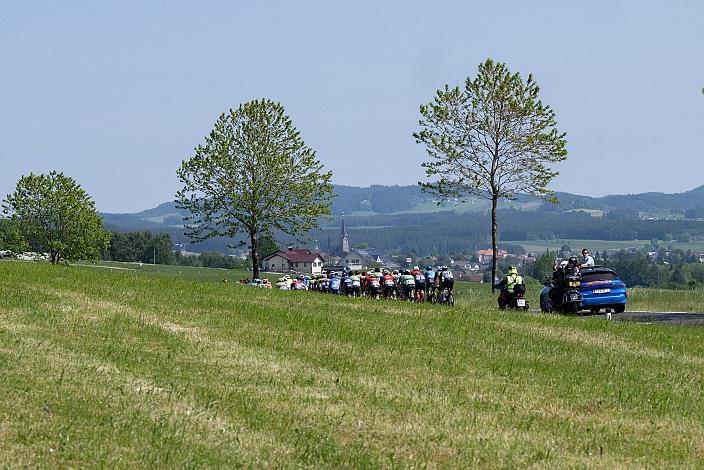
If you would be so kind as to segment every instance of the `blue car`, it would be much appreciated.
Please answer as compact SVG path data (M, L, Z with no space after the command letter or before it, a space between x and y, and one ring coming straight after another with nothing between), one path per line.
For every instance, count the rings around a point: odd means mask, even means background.
M618 313L624 313L627 300L627 292L625 284L613 270L599 266L580 269L581 278L580 285L580 291L583 297L582 306L582 310L589 310L594 314L598 313L600 309L611 309Z

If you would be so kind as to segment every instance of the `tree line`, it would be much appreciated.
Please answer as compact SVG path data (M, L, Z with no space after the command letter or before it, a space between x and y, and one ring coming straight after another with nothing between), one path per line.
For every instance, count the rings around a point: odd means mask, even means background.
M689 250L683 250L671 247L655 246L647 246L642 249L595 253L595 263L609 268L615 271L628 287L644 287L676 289L690 289L704 287L704 263L700 262L699 254ZM546 251L538 257L534 263L530 263L522 267L522 272L542 282L551 276L558 252ZM502 267L504 271L508 265L504 263Z
M149 231L136 232L112 233L109 246L101 255L101 259L109 261L136 262L201 267L233 269L244 269L248 267L249 261L225 255L217 251L207 251L197 255L191 254L182 254L179 250L174 251L172 240L169 234L163 233L153 233Z

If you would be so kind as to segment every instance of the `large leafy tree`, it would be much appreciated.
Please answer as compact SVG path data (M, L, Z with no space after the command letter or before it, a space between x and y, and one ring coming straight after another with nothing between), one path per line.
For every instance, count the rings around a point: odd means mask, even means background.
M110 234L102 229L102 217L97 213L93 200L74 179L56 171L47 174L36 175L31 173L20 178L13 193L7 196L3 204L3 212L9 216L25 240L34 247L49 253L51 262L55 264L62 260L95 259L108 246Z
M476 78L467 78L463 86L438 90L432 102L420 106L420 130L413 134L417 143L425 145L429 160L422 164L430 181L419 183L427 191L444 198L472 195L490 200L492 204L491 220L492 250L497 254L498 234L496 213L498 201L503 198L514 199L519 193L537 195L555 203L554 193L547 188L548 183L558 174L550 165L564 160L567 154L565 134L558 131L554 111L539 99L539 88L531 75L525 80L517 73L511 73L505 65L489 59L479 65ZM493 256L492 279L496 276L497 256Z
M281 104L265 99L247 102L219 117L212 132L205 139L205 143L196 147L194 156L182 163L177 175L184 186L176 195L177 205L193 214L187 218L189 237L197 241L219 236L240 239L246 236L250 242L253 276L259 277L259 256L258 239L264 235L272 235L274 228L297 237L317 227L320 219L330 213L332 195L331 172L324 172L313 150L307 147Z

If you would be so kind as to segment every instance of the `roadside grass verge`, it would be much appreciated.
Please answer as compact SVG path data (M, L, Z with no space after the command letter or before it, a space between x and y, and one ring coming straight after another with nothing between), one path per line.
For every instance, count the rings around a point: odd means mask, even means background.
M634 311L662 311L666 312L670 311L685 312L704 312L704 289L689 289L677 290L650 288L639 288L628 289L629 297L627 310Z
M335 467L446 466L519 467L532 466L696 466L704 460L704 329L633 324L549 315L532 316L498 312L484 287L466 286L461 294L467 303L456 308L339 298L312 293L256 289L237 285L27 263L0 263L0 463L9 466L105 466L128 467L220 466Z
M251 272L244 270L232 270L212 268L162 265L100 261L94 264L82 263L74 267L85 269L117 268L116 271L127 271L131 274L153 277L208 281L221 281L225 279L230 283L251 277ZM677 290L646 288L629 288L628 311L659 311L700 312L704 311L704 289L684 290ZM456 302L460 306L487 308L491 309L496 306L496 293L492 299L490 285L470 282L456 282ZM539 293L543 286L531 278L527 278L528 297L532 309L538 310L540 306L539 301ZM262 273L262 277L267 277L274 283L280 277L282 273Z

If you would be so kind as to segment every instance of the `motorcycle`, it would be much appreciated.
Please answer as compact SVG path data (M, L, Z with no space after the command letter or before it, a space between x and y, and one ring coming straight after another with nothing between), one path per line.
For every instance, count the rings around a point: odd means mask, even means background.
M506 292L502 292L498 299L499 308L502 310L511 309L527 311L529 308L529 302L526 296L526 286L523 284L514 285L514 293Z
M557 312L571 314L576 314L581 310L583 298L580 289L580 283L581 277L578 268L565 267L564 269L556 272L552 279L545 282L545 286L540 294L541 311L544 313L553 312Z

